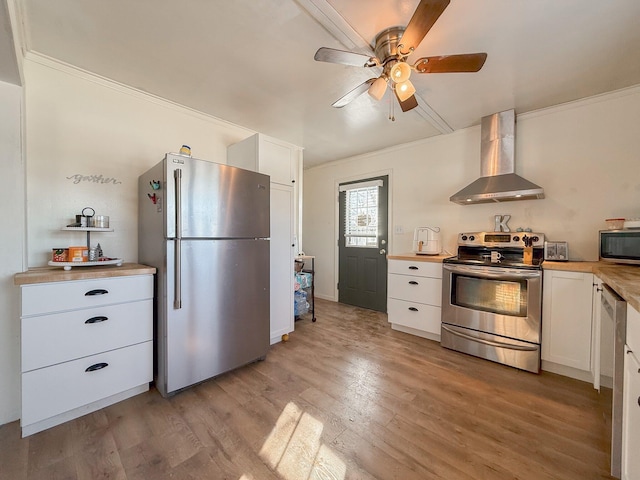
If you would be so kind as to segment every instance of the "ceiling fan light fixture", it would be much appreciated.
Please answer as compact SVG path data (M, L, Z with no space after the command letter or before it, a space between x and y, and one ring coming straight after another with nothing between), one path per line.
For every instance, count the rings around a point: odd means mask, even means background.
M401 102L405 101L415 94L416 90L412 83L408 80L404 82L395 85L395 90L398 98Z
M383 97L387 87L387 82L385 76L381 76L375 80L371 85L368 90L369 95L375 99L379 101Z
M390 76L393 81L398 84L408 81L410 77L411 73L411 69L410 65L403 61L397 61L393 66L390 71Z

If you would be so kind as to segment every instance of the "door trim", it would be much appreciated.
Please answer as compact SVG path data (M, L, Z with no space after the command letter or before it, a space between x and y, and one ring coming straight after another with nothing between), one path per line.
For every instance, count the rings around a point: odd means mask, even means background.
M351 182L382 176L388 176L388 199L387 226L388 230L387 243L387 255L392 252L393 246L393 231L391 227L393 223L393 171L389 169L381 170L364 173L349 177L342 177L334 180L334 230L333 234L334 242L334 286L333 301L338 302L339 294L337 287L337 283L339 278L339 249L338 245L339 239L339 184Z

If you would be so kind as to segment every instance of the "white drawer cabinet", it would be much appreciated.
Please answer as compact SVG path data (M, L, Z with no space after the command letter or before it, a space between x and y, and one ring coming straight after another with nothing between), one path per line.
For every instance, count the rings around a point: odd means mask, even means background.
M435 278L419 277L408 275L402 275L390 274L388 280L388 296L392 298L405 300L418 303L422 303L441 307L441 278Z
M146 276L121 277L37 284L22 286L22 316L50 313L120 303L125 303L136 300L153 298L153 282Z
M147 390L153 377L153 275L138 275L80 280L57 281L21 285L21 305L22 435L26 436L67 421Z
M434 334L439 334L441 326L441 311L440 307L390 298L388 302L388 316L395 325L399 325Z
M388 263L388 273L393 274L409 275L433 278L442 278L442 264L438 262L412 261L403 260L390 260Z
M23 427L54 417L60 413L74 410L109 397L117 393L129 390L142 384L148 385L151 379L153 346L151 342L144 342L135 345L90 356L23 373L22 378L22 421Z
M439 341L441 324L442 266L440 262L415 261L390 259L388 263L388 296L387 307L388 319L393 329Z
M107 351L147 341L152 339L152 322L139 320L153 318L153 300L149 299L124 304L110 305L88 309L75 310L67 312L22 318L22 371L25 372L82 357L88 356L96 352Z

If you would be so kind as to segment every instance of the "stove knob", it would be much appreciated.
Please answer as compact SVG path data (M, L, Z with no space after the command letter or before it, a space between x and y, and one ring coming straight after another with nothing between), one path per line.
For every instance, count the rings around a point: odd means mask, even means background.
M514 236L513 239L514 242L516 242L520 241L520 237L518 236Z
M462 241L466 241L468 237L466 235L462 235L461 239Z
M532 239L533 242L537 242L539 241L539 237L537 236L533 236Z
M475 240L475 236L471 235L469 238L470 241L474 241Z

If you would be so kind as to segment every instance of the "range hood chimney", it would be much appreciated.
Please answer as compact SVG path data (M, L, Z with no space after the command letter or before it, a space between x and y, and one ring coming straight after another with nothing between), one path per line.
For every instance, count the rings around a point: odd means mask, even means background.
M463 205L544 198L544 190L537 185L515 174L515 113L514 109L497 113L481 118L481 177L449 198L451 202Z

